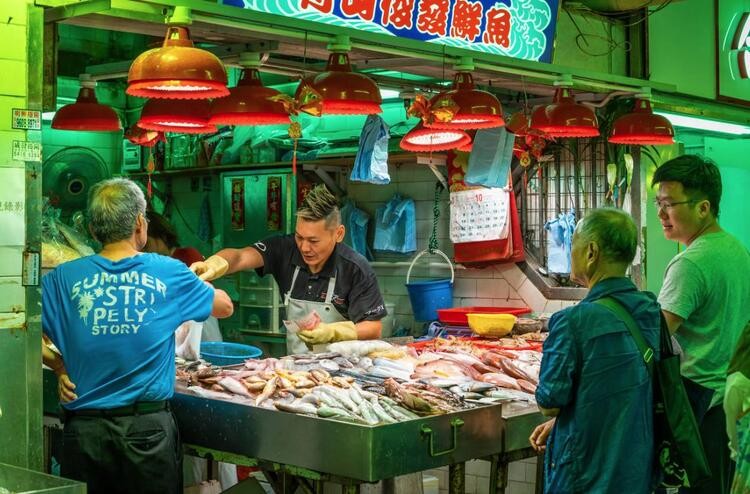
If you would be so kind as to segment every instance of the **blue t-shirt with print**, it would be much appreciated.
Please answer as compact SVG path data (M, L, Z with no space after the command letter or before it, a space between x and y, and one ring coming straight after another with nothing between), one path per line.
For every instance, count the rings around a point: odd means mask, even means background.
M204 321L212 312L214 289L202 281L181 262L158 254L141 254L114 262L96 254L63 264L42 278L42 330L60 350L78 398L64 406L69 409L107 409L131 404L137 401L151 401L169 399L174 393L175 370L174 356L175 346L174 332L181 323L191 320Z

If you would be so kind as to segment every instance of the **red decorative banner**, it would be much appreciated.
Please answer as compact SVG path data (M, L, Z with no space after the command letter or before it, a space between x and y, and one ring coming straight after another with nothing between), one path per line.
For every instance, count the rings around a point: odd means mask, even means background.
M281 177L275 176L268 178L267 185L267 231L277 231L281 230L281 210L282 206L281 201Z
M242 231L245 229L245 179L241 178L231 180L231 226L233 230Z

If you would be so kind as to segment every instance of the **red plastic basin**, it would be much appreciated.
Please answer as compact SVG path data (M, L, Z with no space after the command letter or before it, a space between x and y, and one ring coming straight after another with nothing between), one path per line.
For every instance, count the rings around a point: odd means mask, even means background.
M468 326L468 321L467 314L472 313L498 313L518 315L527 314L533 312L529 307L494 307L472 306L467 307L461 307L446 309L437 309L438 319L442 322L449 325Z

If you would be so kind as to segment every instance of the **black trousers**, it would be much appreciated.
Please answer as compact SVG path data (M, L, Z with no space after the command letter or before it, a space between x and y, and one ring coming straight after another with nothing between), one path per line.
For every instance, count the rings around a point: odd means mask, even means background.
M725 416L722 404L709 408L714 392L692 381L682 378L699 426L699 430L707 459L712 474L710 479L688 488L681 488L679 493L700 494L722 494L729 493L731 486L734 468L734 463L731 459L728 444L729 440L726 433Z
M169 409L158 412L120 417L72 416L67 418L63 430L63 452L61 460L61 475L65 477L86 482L89 494L105 493L110 494L128 493L149 494L182 494L182 451L175 419Z

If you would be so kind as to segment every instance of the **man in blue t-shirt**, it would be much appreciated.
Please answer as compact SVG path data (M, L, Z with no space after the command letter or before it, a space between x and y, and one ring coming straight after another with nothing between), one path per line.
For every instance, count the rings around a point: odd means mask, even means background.
M546 449L544 493L612 493L649 494L653 488L652 467L654 456L652 382L642 355L624 321L608 308L596 302L602 298L614 301L630 314L657 358L659 351L660 309L653 294L639 291L624 273L636 254L637 230L631 218L619 209L599 209L591 212L580 222L573 236L571 278L590 289L589 293L578 305L556 312L550 321L549 335L544 344L539 383L535 394L542 413L556 419L538 427L529 439L537 451Z
M60 356L45 351L45 363L54 369L65 368L75 386L75 399L64 404L65 420L61 464L63 476L87 482L89 493L105 492L174 493L182 491L181 450L177 428L167 402L174 395L174 329L187 320L203 321L211 315L222 318L233 314L233 305L227 294L198 279L183 263L164 256L140 253L147 240L146 202L142 192L134 182L126 179L112 179L97 184L90 190L88 210L91 232L104 246L99 254L64 263L42 279L42 331L60 350Z

